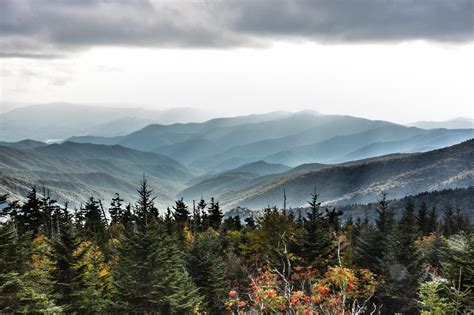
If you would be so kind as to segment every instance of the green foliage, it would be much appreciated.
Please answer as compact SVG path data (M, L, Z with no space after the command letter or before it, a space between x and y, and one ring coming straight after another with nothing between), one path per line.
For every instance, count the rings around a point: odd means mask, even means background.
M223 258L222 250L218 234L210 228L208 231L202 233L194 238L190 247L187 257L187 264L189 272L194 282L199 289L200 294L205 297L205 308L212 314L222 314L223 307L229 288L229 284L226 278L226 267Z
M117 256L118 261L113 271L114 282L117 290L116 307L119 311L148 312L158 311L162 313L171 313L190 312L202 301L187 272L175 239L167 233L161 222L155 222L143 231L125 233L120 241Z
M443 284L439 280L430 281L421 283L419 292L419 296L421 307L421 315L435 315L454 314L456 310L454 305L447 298L440 296L443 289Z
M231 310L249 309L256 305L271 305L279 298L289 308L303 312L303 305L310 307L331 302L339 311L355 298L354 288L361 286L371 293L364 297L384 313L425 314L463 314L474 308L474 235L467 217L456 207L448 207L438 226L436 211L422 204L415 213L415 206L408 198L401 217L395 217L392 205L383 193L377 206L375 225L371 223L368 214L362 219L348 220L341 229L341 212L334 208L322 210L316 192L311 197L308 212L295 217L292 211L270 207L265 208L260 216L247 216L243 225L238 212L224 220L218 203L211 199L208 205L203 199L193 206L191 214L183 199L176 201L173 212L169 209L160 216L151 190L145 178L140 183L138 201L125 207L120 195L116 195L110 205L111 225L106 220L99 202L92 197L72 217L67 207L60 207L45 190L41 195L33 187L24 203L6 201L6 196L0 196L1 214L4 219L0 224L0 313L78 313L82 314L131 313L186 314L197 313L222 314L227 295L232 299ZM271 282L281 284L278 290L264 286ZM351 299L344 302L336 298L340 292ZM314 282L314 279L334 279L326 283ZM228 288L236 288L243 294L238 296ZM432 281L426 281L427 275L432 275ZM246 299L259 297L259 302ZM362 283L359 278L371 281Z

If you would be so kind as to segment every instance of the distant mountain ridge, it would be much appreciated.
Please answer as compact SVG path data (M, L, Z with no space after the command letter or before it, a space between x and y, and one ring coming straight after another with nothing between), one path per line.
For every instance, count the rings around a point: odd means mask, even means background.
M359 203L365 203L374 201L382 190L387 191L395 198L423 191L440 190L450 188L473 186L474 176L474 140L469 140L457 145L424 153L396 156L365 161L360 163L352 162L347 166L323 167L319 170L257 178L253 178L254 185L238 186L226 187L227 192L216 196L227 209L237 206L256 208L261 208L282 200L282 191L286 190L289 205L296 207L303 205L316 187L325 202L340 204ZM222 190L219 186L207 187L211 182L205 182L196 186L187 188L179 194L188 199L195 198L196 194L207 196L206 189L216 193ZM224 180L223 185L229 185Z
M81 135L110 136L124 135L143 128L148 125L155 123L198 122L205 121L212 117L209 113L191 108L175 108L164 110L150 110L139 108L120 108L64 103L52 103L20 107L0 114L0 141L17 141L29 138L40 141L55 140L64 140L70 137Z
M436 129L440 128L453 129L465 129L474 128L474 119L470 118L463 117L455 118L443 121L420 121L407 124L407 126L411 126L420 128L425 129Z
M168 156L185 164L204 171L217 173L236 168L242 165L261 160L272 163L294 166L307 163L316 163L331 164L401 152L406 153L432 150L464 141L474 137L474 129L451 130L443 129L428 130L394 124L390 122L373 120L341 115L323 115L316 112L303 111L295 113L279 112L264 114L213 119L202 123L193 123L164 125L154 124L132 133L118 137L72 137L70 141L86 143L117 144L134 149L153 152Z

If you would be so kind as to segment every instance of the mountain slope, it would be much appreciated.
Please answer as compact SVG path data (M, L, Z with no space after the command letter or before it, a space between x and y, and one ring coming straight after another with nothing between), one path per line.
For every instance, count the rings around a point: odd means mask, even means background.
M345 204L358 202L365 203L374 201L382 190L389 192L391 196L396 198L423 191L439 190L449 188L472 186L474 177L474 140L470 140L457 145L429 152L385 159L348 166L339 166L326 168L313 172L277 177L242 190L224 194L216 197L228 208L234 206L257 207L263 207L269 204L279 203L282 199L282 192L284 187L287 193L288 203L292 207L304 205L316 186L324 201L341 204Z
M37 147L46 146L47 144L43 142L33 140L29 139L25 139L17 142L4 142L0 141L0 146L4 146L17 149L32 149Z
M295 147L289 150L284 151L265 157L264 160L274 163L285 163L288 165L296 165L315 162L328 164L337 163L383 155L399 152L407 153L425 151L436 149L451 145L473 138L474 134L474 130L470 129L462 130L455 130L437 129L428 131L416 128L408 128L401 126L387 126L360 133L334 137L328 140L310 145ZM386 142L385 145L377 146L371 149L372 144Z
M65 143L60 145L52 145L31 150L19 150L0 146L0 192L20 197L33 185L44 185L54 193L54 197L63 202L68 201L75 205L84 201L91 195L109 200L116 191L129 200L134 200L136 195L136 185L145 173L158 198L158 204L167 205L172 201L175 193L184 187L184 182L196 175L179 163L169 158L152 153L138 151L118 146L112 146L85 144Z

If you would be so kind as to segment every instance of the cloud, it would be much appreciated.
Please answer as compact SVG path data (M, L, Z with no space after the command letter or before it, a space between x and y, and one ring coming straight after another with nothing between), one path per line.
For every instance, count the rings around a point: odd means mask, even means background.
M0 57L16 57L49 58L67 55L76 51L98 46L188 47L201 47L224 48L270 44L274 40L304 40L327 43L340 42L377 42L419 40L446 42L469 42L474 39L473 22L473 0L277 0L205 0L201 1L115 0L55 0L41 1L19 0L1 0L0 5Z

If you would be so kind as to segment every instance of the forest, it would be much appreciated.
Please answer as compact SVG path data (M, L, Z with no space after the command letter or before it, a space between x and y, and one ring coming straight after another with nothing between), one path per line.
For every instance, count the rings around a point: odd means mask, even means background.
M32 187L24 202L13 201L6 195L0 197L0 313L66 313L89 314L117 313L156 314L457 314L471 314L474 308L474 229L463 209L444 205L428 206L424 203L416 207L410 199L406 199L401 216L396 216L386 194L381 193L373 213L342 220L342 210L322 206L316 190L308 198L308 210L303 214L268 206L259 216L242 219L238 215L225 218L218 201L213 198L186 204L181 198L169 209L157 209L153 188L144 177L137 190L138 201L124 201L119 194L106 203L92 197L79 207L72 209L55 201L49 192Z

